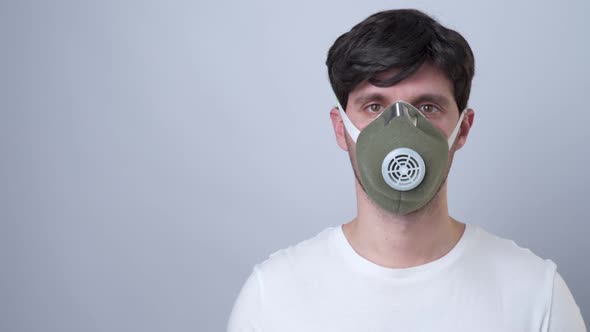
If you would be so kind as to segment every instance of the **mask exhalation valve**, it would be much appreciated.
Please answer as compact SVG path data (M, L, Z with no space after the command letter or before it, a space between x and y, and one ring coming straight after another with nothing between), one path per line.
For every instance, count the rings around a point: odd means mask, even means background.
M413 189L419 185L424 178L426 171L425 163L421 156L414 150L406 148L397 148L387 154L382 163L382 175L386 183L391 187L400 191L408 191Z

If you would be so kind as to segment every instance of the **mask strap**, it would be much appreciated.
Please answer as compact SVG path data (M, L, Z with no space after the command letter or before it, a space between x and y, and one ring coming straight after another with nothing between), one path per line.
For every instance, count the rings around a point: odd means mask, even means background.
M466 109L462 111L458 121L455 127L448 140L449 151L451 149L454 143L460 127L465 113Z
M349 134L354 142L356 143L358 137L360 133L360 132L356 126L352 123L346 114L343 108L340 104L338 100L337 102L337 106L340 112L340 114L346 129Z

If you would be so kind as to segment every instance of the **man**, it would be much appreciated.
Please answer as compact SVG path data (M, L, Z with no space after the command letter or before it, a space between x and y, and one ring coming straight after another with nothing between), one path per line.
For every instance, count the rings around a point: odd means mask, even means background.
M327 64L331 84L340 106L333 108L330 114L338 145L349 154L356 179L357 215L351 222L324 230L313 238L274 253L265 261L255 266L235 303L228 325L228 332L247 331L281 332L292 331L495 331L586 331L585 327L578 307L554 263L540 258L511 242L494 236L477 226L460 222L448 215L446 180L454 155L466 142L474 120L474 111L467 106L474 69L473 53L461 34L444 27L425 14L415 10L394 10L374 14L337 39L328 54Z

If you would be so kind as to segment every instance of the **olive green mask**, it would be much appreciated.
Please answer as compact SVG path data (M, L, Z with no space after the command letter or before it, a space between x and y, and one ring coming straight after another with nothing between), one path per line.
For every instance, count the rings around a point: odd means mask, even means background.
M339 106L341 116L348 132L356 143L356 159L361 185L371 200L387 211L396 214L405 215L421 208L430 202L441 186L444 180L448 161L448 151L453 144L465 112L461 112L459 120L448 140L439 129L432 124L421 112L409 103L399 101L387 108L361 132L354 126L340 105Z

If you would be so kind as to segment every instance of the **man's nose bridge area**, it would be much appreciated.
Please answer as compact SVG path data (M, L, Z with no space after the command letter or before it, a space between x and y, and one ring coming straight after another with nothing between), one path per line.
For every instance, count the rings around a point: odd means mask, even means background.
M387 110L385 116L387 117L385 123L386 127L395 117L406 116L410 120L411 120L415 126L417 123L417 116L410 111L410 107L406 104L401 102L396 102Z
M394 104L395 108L395 116L400 116L405 114L403 113L407 114L407 108L401 103L398 102Z

